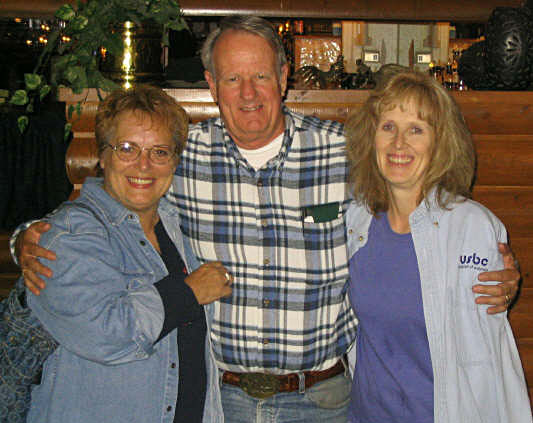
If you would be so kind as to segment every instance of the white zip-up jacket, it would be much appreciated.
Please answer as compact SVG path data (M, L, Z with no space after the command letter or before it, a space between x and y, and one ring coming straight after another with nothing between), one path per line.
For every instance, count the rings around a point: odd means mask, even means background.
M487 306L475 304L472 286L478 283L477 277L480 272L500 269L504 266L497 248L497 242L507 242L506 230L498 218L482 205L470 200L450 204L447 211L437 206L434 190L410 216L409 221L419 267L425 318L434 378L434 423L532 423L532 415L522 367L512 332L505 312L491 316L486 313ZM346 218L349 257L366 244L370 224L372 217L366 208L353 202L347 211Z

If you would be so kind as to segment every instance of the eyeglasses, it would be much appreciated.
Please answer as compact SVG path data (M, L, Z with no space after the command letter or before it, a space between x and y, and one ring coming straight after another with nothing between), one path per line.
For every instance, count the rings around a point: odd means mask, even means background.
M138 159L142 151L148 151L148 156L151 162L161 165L166 164L170 161L177 152L175 148L173 149L168 146L154 146L149 148L141 147L135 143L131 142L123 142L115 145L107 144L117 155L120 160L126 162L131 162Z

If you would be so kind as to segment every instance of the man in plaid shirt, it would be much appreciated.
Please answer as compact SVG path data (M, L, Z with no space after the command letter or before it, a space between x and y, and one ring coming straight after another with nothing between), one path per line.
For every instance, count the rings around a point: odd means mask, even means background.
M347 169L342 124L294 114L282 105L282 98L286 89L288 68L281 41L269 23L258 17L235 17L225 18L204 44L202 58L211 92L220 109L221 118L207 120L192 127L169 197L179 207L182 231L190 240L194 252L202 262L220 261L233 275L233 295L215 303L211 336L214 356L221 371L223 409L227 422L346 422L350 385L344 358L356 335L356 319L346 296L348 275L344 214L348 198L345 182ZM493 296L482 300L497 306L496 311L505 311L504 296L517 290L517 270L505 270L494 279L513 280L499 287L482 287L480 292ZM45 285L36 277L37 267L30 269L30 256L43 254L24 246L28 285L36 289Z
M205 74L213 97L219 106L221 117L202 122L190 128L188 141L170 195L180 211L181 227L201 261L219 260L233 275L233 295L216 303L211 333L215 358L223 374L222 396L226 421L258 421L254 415L277 414L279 421L345 421L350 383L341 359L355 339L356 321L346 295L348 273L345 230L343 216L347 202L345 146L342 127L339 123L301 116L283 107L282 100L287 80L287 65L281 41L268 22L255 17L232 17L224 20L219 29L209 36L202 51Z

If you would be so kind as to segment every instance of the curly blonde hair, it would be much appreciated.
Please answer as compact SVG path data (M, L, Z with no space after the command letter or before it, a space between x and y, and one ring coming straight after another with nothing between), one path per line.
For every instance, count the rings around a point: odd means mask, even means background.
M416 106L419 118L429 124L435 133L430 163L424 177L419 204L435 186L437 202L440 207L445 208L452 201L457 200L459 196L470 197L471 188L475 172L475 151L471 135L460 110L453 98L442 86L428 75L413 71L403 71L393 75L371 94L363 106L348 117L345 128L347 143L347 155L349 163L349 185L355 199L366 205L373 214L388 210L390 205L390 194L385 180L378 169L375 144L375 135L380 118L383 113L410 102Z

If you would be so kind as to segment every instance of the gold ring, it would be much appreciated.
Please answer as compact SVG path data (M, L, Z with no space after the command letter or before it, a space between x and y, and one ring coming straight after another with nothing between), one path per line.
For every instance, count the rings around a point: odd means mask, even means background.
M229 273L227 272L225 272L225 277L228 283L231 281L231 278Z
M511 301L511 299L509 295L507 294L505 294L506 304L509 304Z

